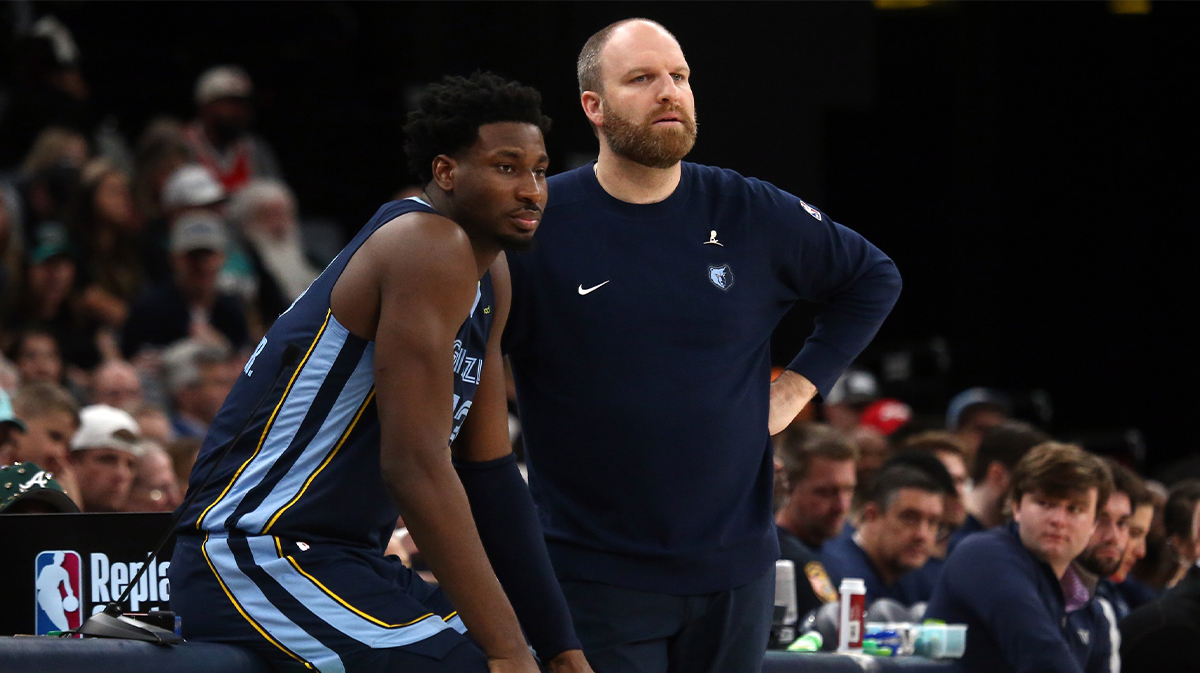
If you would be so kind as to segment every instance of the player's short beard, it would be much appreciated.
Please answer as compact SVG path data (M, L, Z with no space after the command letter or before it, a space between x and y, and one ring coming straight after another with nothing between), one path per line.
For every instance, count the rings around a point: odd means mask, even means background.
M678 106L662 106L647 116L646 120L639 122L629 119L610 109L606 109L604 115L604 125L601 129L611 150L617 155L649 168L670 168L683 159L694 146L697 135L698 124L694 115L690 117ZM675 112L680 115L680 126L655 127L654 120L669 112Z

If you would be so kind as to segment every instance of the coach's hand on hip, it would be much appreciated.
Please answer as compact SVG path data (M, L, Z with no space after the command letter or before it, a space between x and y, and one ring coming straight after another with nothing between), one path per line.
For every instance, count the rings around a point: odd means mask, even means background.
M784 370L780 375L771 385L768 427L770 435L774 435L784 430L796 417L804 407L817 393L816 386L805 377L790 370Z

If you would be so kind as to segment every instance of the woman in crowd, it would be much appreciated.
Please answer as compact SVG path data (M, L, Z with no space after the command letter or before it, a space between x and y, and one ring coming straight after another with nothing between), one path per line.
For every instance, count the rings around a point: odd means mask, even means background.
M68 221L71 239L81 249L78 284L83 288L82 299L85 312L110 327L119 328L127 319L129 303L143 290L145 275L139 253L142 222L133 205L129 178L107 159L95 159L84 167Z

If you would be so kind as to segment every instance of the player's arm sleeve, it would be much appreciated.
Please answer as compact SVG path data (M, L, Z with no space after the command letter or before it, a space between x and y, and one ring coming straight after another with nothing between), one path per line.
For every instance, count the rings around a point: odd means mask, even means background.
M1020 551L1006 546L963 543L944 570L942 582L957 604L971 612L984 624L1005 658L1012 673L1083 673L1062 634L1061 628L1038 594L1036 568L1016 556Z
M565 651L582 648L574 632L570 614L550 561L530 491L521 475L508 442L506 405L500 339L507 318L509 301L508 276L502 255L492 269L496 309L492 331L484 360L483 373L471 409L454 447L454 463L467 496L487 556L538 658L544 663Z
M763 190L773 230L776 272L785 287L797 298L825 304L815 321L815 329L787 368L805 377L815 385L822 397L827 396L835 381L870 342L897 301L902 284L899 272L890 258L859 234L831 220L828 216L797 198L760 182L755 188Z

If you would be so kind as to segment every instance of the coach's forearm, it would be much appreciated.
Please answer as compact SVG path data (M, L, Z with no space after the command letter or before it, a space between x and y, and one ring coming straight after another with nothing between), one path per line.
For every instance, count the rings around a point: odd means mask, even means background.
M451 464L448 451L443 450L441 458L431 457L424 460L401 457L383 461L384 476L415 542L474 639L489 658L526 662L536 670L513 609L489 565L473 520L467 498Z

